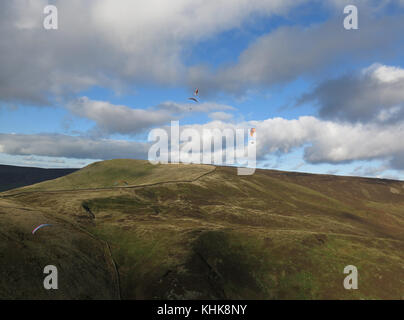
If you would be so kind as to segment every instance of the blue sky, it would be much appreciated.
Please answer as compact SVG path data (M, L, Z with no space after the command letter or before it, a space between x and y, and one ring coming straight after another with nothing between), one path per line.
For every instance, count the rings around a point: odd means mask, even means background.
M151 129L168 126L171 121L178 120L183 127L203 127L218 123L218 127L257 127L258 167L305 172L404 179L404 145L400 142L404 135L404 18L404 4L403 0L319 1L240 0L224 1L129 1L95 0L90 3L85 1L17 1L0 3L0 66L0 164L47 167L81 167L98 160L127 157L146 158L149 145L145 140ZM50 3L58 7L58 30L45 30L42 25L44 7ZM359 16L359 30L344 30L344 7L349 4L357 5ZM200 107L191 108L189 98L197 86L200 91Z

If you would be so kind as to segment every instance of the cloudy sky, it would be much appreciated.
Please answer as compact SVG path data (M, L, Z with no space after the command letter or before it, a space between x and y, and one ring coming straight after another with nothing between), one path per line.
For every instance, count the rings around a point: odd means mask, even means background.
M328 0L147 0L72 0L66 1L14 0L0 2L0 163L27 166L52 167L81 167L98 160L117 158L146 159L150 144L146 141L150 130L168 126L172 120L179 120L182 128L219 128L256 127L258 167L307 172L404 179L404 0ZM344 6L356 4L359 14L359 30L344 30ZM57 6L59 29L44 30L44 7L49 4ZM200 104L188 100L197 86L200 92Z

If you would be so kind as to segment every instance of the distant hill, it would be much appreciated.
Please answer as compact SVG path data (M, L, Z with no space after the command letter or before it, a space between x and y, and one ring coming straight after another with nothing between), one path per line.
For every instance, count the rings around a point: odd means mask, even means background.
M46 169L30 167L24 167L5 165L0 165L0 192L29 185L41 182L58 178L69 174L74 172L79 169Z
M61 177L57 179L27 186L18 191L42 191L49 190L51 191L77 189L99 189L115 187L126 187L172 181L190 181L213 170L215 166L205 165L171 164L159 165L154 165L146 160L120 159L116 159L93 163L70 175Z
M296 173L271 170L257 170L253 176L238 176L236 168L180 164L152 165L146 161L128 160L112 160L92 164L67 176L14 190L0 193L0 299L253 299L404 299L404 181ZM46 264L55 264L60 271L60 286L58 290L43 290L43 268ZM357 266L359 276L359 287L356 291L343 289L344 268L349 265ZM32 235L33 228L42 223L52 224Z

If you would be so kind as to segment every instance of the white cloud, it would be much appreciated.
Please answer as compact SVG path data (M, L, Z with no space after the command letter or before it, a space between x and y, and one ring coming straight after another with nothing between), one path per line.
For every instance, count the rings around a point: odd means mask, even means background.
M192 83L197 83L206 91L213 91L222 90L236 94L243 94L250 88L257 88L290 82L301 76L310 76L317 75L319 71L326 69L343 58L349 57L350 61L358 61L363 62L375 57L382 57L391 50L400 50L404 45L403 39L399 31L404 28L404 16L380 17L375 18L367 17L361 20L360 32L347 32L342 26L342 20L339 16L323 23L311 25L307 27L298 25L288 26L282 26L260 37L241 53L236 63L221 66L213 72L206 67L198 66L190 68L189 78ZM377 50L383 47L383 51Z
M312 2L313 6L318 5L317 1L303 0L224 0L216 1L194 0L151 1L127 0L101 0L87 1L83 0L53 1L59 12L59 29L55 31L44 30L42 26L44 1L13 0L0 2L0 39L8 39L0 44L0 82L0 100L41 104L50 104L49 98L55 95L64 97L95 85L107 87L119 92L138 84L199 86L207 92L214 91L243 92L249 88L285 82L328 66L346 54L360 55L362 60L382 46L386 53L391 45L402 42L400 31L403 27L402 17L381 17L375 22L362 19L360 33L349 33L342 29L340 18L306 28L302 26L281 27L259 38L241 54L236 64L227 67L219 66L217 73L200 66L188 66L183 60L199 42L209 40L226 31L242 27L258 16L286 15L302 3Z
M380 125L376 123L366 124L341 123L321 120L311 116L305 116L297 119L289 120L281 118L274 118L261 121L254 121L239 123L228 123L220 121L215 121L200 125L190 125L182 126L181 131L191 127L202 133L204 129L229 129L244 128L247 134L249 128L255 127L257 131L257 155L261 160L273 153L288 153L293 151L297 148L304 148L304 160L309 163L329 163L336 164L362 160L382 160L388 162L392 168L404 169L404 122L397 123L389 126ZM130 141L99 139L94 139L61 135L40 135L0 134L0 140L1 152L13 155L29 155L72 158L89 159L136 158L146 159L150 144Z
M145 159L147 155L148 145L145 143L131 141L104 139L93 139L84 137L80 137L51 134L35 134L31 135L21 134L0 134L0 143L3 147L2 152L11 155L28 155L55 157L61 157L83 159L100 159L104 160L118 158L128 158Z
M290 152L293 148L300 147L305 147L305 159L310 162L315 163L321 162L338 163L360 160L386 158L392 157L400 152L404 151L404 146L400 142L404 137L404 123L401 123L389 126L382 126L375 124L359 124L341 123L321 120L310 116L306 116L293 120L288 120L280 118L269 119L261 122L257 121L253 123L257 128L257 145L259 148L259 154L262 156L269 152Z
M371 78L378 80L379 82L386 83L393 83L401 81L404 81L404 69L400 68L401 67L388 66L380 64L377 63L364 70L364 74L369 74Z
M389 66L378 64L374 64L369 67L364 69L360 72L342 76L338 78L324 81L317 86L311 93L305 94L299 99L298 104L310 102L315 102L319 108L319 113L322 118L355 122L384 122L388 123L400 121L404 118L404 69L397 66Z
M148 109L134 109L127 106L110 104L112 103L105 101L92 100L87 97L81 97L67 104L67 109L77 116L89 119L96 123L96 128L94 129L98 134L105 135L117 133L122 134L127 134L131 135L139 133L157 126L161 126L168 123L172 120L177 120L187 114L195 112L202 112L206 113L215 110L235 110L231 106L220 104L207 102L201 103L186 103L182 104L174 102L165 102ZM221 112L217 112L217 115L223 117L228 114Z
M404 138L404 122L397 123L387 126L374 123L369 124L351 123L343 123L323 120L310 116L305 116L291 120L280 118L274 118L261 121L254 121L239 123L227 123L220 121L215 121L202 125L195 125L183 126L182 129L189 128L194 128L201 132L205 129L230 129L243 128L247 130L252 127L256 127L257 143L257 156L262 159L273 153L288 153L293 151L297 148L304 148L304 159L310 163L331 163L335 164L363 160L383 160L390 161L390 164L396 168L404 168L404 146L402 142Z
M0 83L0 100L41 104L50 104L49 97L55 95L63 97L95 85L111 88L116 91L121 91L134 84L158 84L163 85L184 84L186 69L182 61L182 54L197 42L208 38L224 31L240 27L255 14L268 15L286 13L302 1L260 0L226 0L214 1L196 0L192 1L186 0L158 1L122 0L118 2L113 0L72 0L66 1L56 0L52 2L58 8L59 18L59 29L52 31L43 30L42 24L44 16L43 9L48 1L13 0L0 2L0 39L5 40L0 42Z
M93 120L97 125L98 129L107 134L119 133L124 134L131 134L138 133L144 130L157 125L161 125L168 122L172 117L170 113L160 110L158 111L154 110L132 109L126 106L118 105L114 105L108 102L92 100L86 97L82 97L68 104L67 107L70 111L79 116Z

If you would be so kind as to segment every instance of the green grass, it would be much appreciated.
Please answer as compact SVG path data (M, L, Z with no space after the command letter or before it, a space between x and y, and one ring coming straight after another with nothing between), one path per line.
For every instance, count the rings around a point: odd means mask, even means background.
M105 225L91 230L96 236L110 243L115 261L120 275L121 285L121 294L124 299L140 299L149 298L151 284L157 281L170 267L170 259L168 256L168 248L171 240L171 236L162 233L139 236L135 231L126 231L116 226Z
M145 203L137 199L124 196L118 196L120 197L102 198L97 198L88 200L83 202L83 206L87 206L91 210L96 212L100 210L109 211L107 210L121 211L132 212L141 209L145 208Z
M276 264L267 252L263 251L259 241L253 236L246 236L239 233L219 231L210 231L202 234L193 244L192 253L190 260L190 271L196 274L200 272L205 275L204 281L210 281L212 286L216 286L216 291L222 295L216 298L231 299L263 299L271 296L271 273L272 265Z

